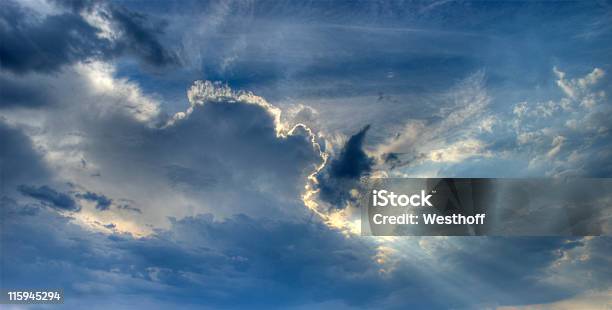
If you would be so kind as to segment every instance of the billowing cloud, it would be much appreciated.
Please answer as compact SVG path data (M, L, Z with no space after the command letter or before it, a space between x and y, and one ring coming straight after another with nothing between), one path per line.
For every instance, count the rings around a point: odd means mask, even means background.
M292 127L281 121L281 111L262 98L247 92L234 91L225 84L202 81L195 82L188 92L190 103L185 112L168 117L159 111L159 103L153 98L143 94L136 84L115 77L113 68L108 64L96 62L87 64L78 64L62 71L60 80L37 74L17 78L26 83L36 83L42 86L39 91L49 90L46 96L51 103L44 109L28 113L26 117L21 117L23 111L16 109L6 113L10 122L33 128L31 138L43 157L46 165L53 167L54 179L72 184L75 197L93 204L83 204L83 210L76 216L85 221L116 222L118 230L137 225L141 227L137 232L150 231L150 225L156 227L169 225L167 217L180 218L201 213L212 213L222 218L239 212L254 216L306 216L308 211L302 207L301 194L304 189L306 178L322 160L314 135L305 126ZM61 97L64 92L71 92L71 97ZM96 213L95 209L113 212ZM129 210L140 210L141 214Z

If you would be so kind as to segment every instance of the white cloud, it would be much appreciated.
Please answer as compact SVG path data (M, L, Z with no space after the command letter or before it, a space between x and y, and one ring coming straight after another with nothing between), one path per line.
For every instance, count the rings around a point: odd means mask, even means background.
M590 87L598 83L605 75L603 70L599 68L594 68L592 72L581 78L573 79L566 79L566 73L561 71L556 67L554 67L553 70L556 75L558 79L556 83L570 99L579 100L595 95L590 92ZM593 97L589 100L595 100Z
M93 9L89 10L83 10L80 14L87 23L99 30L96 35L101 38L111 41L111 42L117 40L121 35L120 31L117 28L108 17L111 13L107 8L102 2L101 2L93 5Z
M560 152L561 148L566 140L566 138L562 136L559 135L554 137L551 144L552 147L546 155L550 158L554 157Z
M434 162L438 162L453 163L460 162L466 159L478 156L491 156L489 152L486 151L486 145L482 141L471 138L454 142L439 149L432 149L429 154L429 159Z
M84 85L80 86L85 88L84 101L89 103L90 108L98 110L98 113L104 113L113 112L120 109L122 113L129 115L142 122L154 122L159 115L160 111L160 103L155 99L149 96L144 95L137 84L131 82L124 78L115 78L115 68L110 64L98 61L92 62L80 63L75 66L75 73L83 77Z
M517 143L521 147L519 151L525 154L530 154L531 158L529 166L531 170L535 170L544 168L547 174L558 175L569 173L584 173L580 168L589 163L588 156L581 156L580 153L588 152L594 144L607 138L609 127L603 116L611 110L606 98L605 92L596 90L599 83L605 75L602 69L596 68L582 78L567 78L567 74L556 67L552 69L557 77L557 85L565 96L559 100L540 101L532 103L526 101L516 104L513 109L514 119L512 123ZM580 163L579 158L584 159Z

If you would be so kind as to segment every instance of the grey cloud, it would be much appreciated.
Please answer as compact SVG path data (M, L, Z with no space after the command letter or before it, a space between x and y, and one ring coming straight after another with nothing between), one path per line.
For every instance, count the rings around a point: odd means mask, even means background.
M0 77L0 85L3 85L0 89L0 108L7 107L16 107L20 106L27 107L39 107L47 104L50 100L45 96L46 90L40 85L33 85L27 81L23 81L15 76L4 75Z
M111 10L112 18L123 32L125 37L121 40L126 49L139 56L145 63L155 67L161 67L178 64L179 61L177 55L171 51L166 49L159 40L157 36L163 33L164 23L153 23L147 16L118 7L112 5Z
M320 197L337 208L344 208L344 202L350 199L350 190L359 187L359 178L371 172L374 163L374 159L368 156L363 149L364 141L366 134L371 126L367 125L357 133L351 136L345 144L339 154L331 159L327 167L318 175L320 192Z
M44 72L50 72L58 70L61 66L108 51L109 47L105 41L96 37L97 30L86 22L78 15L69 13L47 16L38 21L34 13L10 1L5 1L1 4L0 23L0 65L4 68L17 73L24 73L33 71Z
M165 167L167 177L168 177L173 186L179 188L194 189L196 190L201 188L206 187L214 186L216 183L215 179L202 174L192 169L178 165L169 165Z
M40 154L35 150L29 137L22 132L22 130L13 127L7 124L4 119L0 118L0 174L2 179L3 195L14 189L13 187L19 184L43 181L49 176L49 172L45 164L41 159Z
M117 206L118 209L126 210L141 214L142 214L142 210L138 209L140 208L131 207L130 205L126 204L122 205Z
M52 167L69 173L62 178L77 185L77 192L87 191L110 198L127 199L128 203L113 199L113 206L104 216L114 219L119 228L127 220L143 227L167 225L167 216L182 217L208 211L223 218L238 212L254 216L309 216L300 199L307 176L322 161L307 132L299 130L288 136L278 136L275 117L276 110L263 99L246 93L237 93L189 107L192 112L168 126L162 114L152 122L135 119L133 111L147 111L156 107L156 102L142 95L133 83L117 82L111 97L93 91L91 75L99 74L99 68L86 66L60 73L61 79L50 79L47 75L33 74L18 77L26 84L38 85L41 92L51 88L49 107L32 113L41 113L45 118L44 124L31 123L32 132L43 151L57 155L49 158ZM54 184L50 182L31 182L27 180L15 184ZM63 95L73 87L77 89L69 96ZM135 101L134 107L124 108ZM222 84L209 84L214 88Z
M153 303L189 304L200 307L282 307L335 300L354 307L417 308L444 309L450 307L462 308L548 302L569 297L588 289L595 291L605 289L611 283L604 270L602 275L587 279L578 285L549 282L559 279L571 279L571 272L587 273L594 266L604 266L610 250L610 238L570 239L556 237L536 238L415 238L398 240L396 253L386 257L382 266L373 259L378 256L376 244L368 243L370 239L348 238L318 222L260 219L239 215L223 220L216 219L211 215L201 215L172 221L170 229L160 230L147 237L136 239L129 235L117 233L107 235L86 230L71 222L69 218L45 208L30 209L7 200L1 210L6 230L2 237L4 246L13 250L6 252L3 270L5 285L27 287L43 282L48 285L63 287L73 298L66 300L67 306L76 307L88 302L89 297L95 296L99 306L122 296L138 296L137 299L124 299L124 308L141 306L144 299ZM474 295L465 295L465 287L481 293ZM380 268L393 268L393 273L381 273Z
M15 73L39 72L48 73L56 71L68 64L93 58L102 59L113 58L127 53L135 56L148 66L159 68L178 63L176 55L164 47L157 37L163 33L164 23L154 22L145 15L130 11L117 5L100 2L59 2L60 5L68 6L71 10L54 15L40 16L30 10L10 1L6 1L1 4L2 12L0 16L0 39L3 43L0 47L0 66ZM95 11L103 19L118 29L120 33L116 40L100 37L100 30L87 22L80 14L86 10Z
M101 210L99 211L104 211L109 209L112 203L112 200L101 194L97 194L92 192L87 192L83 194L77 194L76 197L91 201L96 203L96 209Z
M151 224L156 227L167 225L167 216L181 217L209 211L220 218L243 212L251 216L308 216L308 210L304 208L300 197L306 181L305 176L313 171L321 159L307 132L298 130L287 136L277 136L276 110L263 99L246 93L233 93L225 97L209 98L189 108L190 112L173 120L171 125L158 126L136 120L120 110L99 114L93 109L76 110L71 116L74 122L49 122L42 140L47 148L71 158L56 164L75 172L74 176L87 191L103 195L111 193L113 197L131 200L128 206L142 210L142 217L130 212L118 212L119 216L129 218L143 225ZM78 143L69 144L64 148L56 148L66 137L78 131ZM63 105L49 114L60 116ZM101 173L98 177L91 177L93 171ZM96 107L103 107L105 103L102 99ZM207 84L212 89L222 84ZM84 168L81 158L88 162ZM206 88L203 93L215 90Z
M33 186L24 185L20 185L18 189L23 195L28 196L46 204L47 205L61 210L74 211L78 211L81 209L72 198L72 197L67 194L62 193L55 190L45 185L39 187Z
M350 240L318 223L297 222L280 220L253 219L242 214L220 222L208 214L173 221L172 228L141 239L116 233L109 236L84 230L67 218L41 208L32 214L19 211L24 207L11 203L2 210L8 234L2 236L14 250L7 254L3 270L7 285L34 285L34 281L41 281L48 285L64 286L73 296L131 294L156 301L157 290L164 287L169 288L165 297L179 304L183 298L188 298L190 303L207 306L255 306L262 307L298 304L303 301L327 299L336 294L341 298L351 298L353 291L377 290L368 279L377 279L376 270L372 268L368 253L374 255L373 250L358 240ZM116 281L113 287L87 287L96 282L105 283L113 277ZM321 281L343 283L335 288L315 285ZM37 278L24 277L22 272L27 269L37 272ZM39 257L44 257L49 264L40 265ZM67 303L74 305L81 298L74 298ZM18 239L24 242L20 244L10 241ZM356 296L364 302L368 298ZM338 271L332 266L343 266Z
M371 171L374 160L364 152L363 147L365 136L370 127L368 124L359 132L349 138L338 157L332 160L330 164L330 176L336 178L344 178L355 179Z

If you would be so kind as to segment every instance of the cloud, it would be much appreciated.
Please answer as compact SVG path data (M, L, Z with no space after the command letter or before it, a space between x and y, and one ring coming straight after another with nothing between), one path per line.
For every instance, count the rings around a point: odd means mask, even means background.
M139 208L131 207L131 206L127 204L125 204L117 206L118 209L128 210L139 214L142 214L142 210L138 209Z
M299 207L299 197L308 173L321 160L307 133L298 130L290 134L284 130L277 117L277 109L260 98L253 95L236 93L219 84L196 82L189 92L191 96L191 104L187 111L160 128L151 128L137 122L118 118L105 119L89 122L84 129L87 133L87 148L82 150L87 161L104 173L101 177L89 178L81 183L98 192L113 193L110 197L120 197L132 200L135 207L143 210L143 214L158 225L162 224L167 216L181 217L209 211L219 217L230 216L239 210L253 216L260 214L303 214ZM129 190L108 183L114 179L129 183ZM209 92L214 94L225 92L223 96L208 96ZM159 189L154 193L150 192L151 185ZM245 202L251 207L244 210ZM168 209L169 204L177 207ZM131 172L140 171L137 175Z
M111 6L110 11L112 22L116 23L118 29L122 35L122 39L121 44L126 46L124 48L136 55L147 64L156 67L161 67L178 64L179 60L176 54L166 49L159 41L158 36L163 33L164 23L152 23L146 15L129 11L123 8L115 6Z
M319 148L311 131L303 125L293 127L281 119L281 110L251 92L235 91L224 84L207 81L196 81L188 92L189 104L184 111L170 117L164 113L154 95L144 94L136 83L115 76L115 68L108 63L94 62L66 67L54 78L39 74L16 77L24 84L37 85L49 102L44 109L30 110L11 109L3 112L9 121L30 128L30 138L43 156L45 164L52 168L53 180L72 183L75 192L96 194L126 208L110 208L105 212L96 212L95 206L104 209L107 203L83 204L83 212L76 216L86 222L98 221L115 223L120 231L140 227L132 232L140 234L151 231L151 227L167 227L169 216L180 218L201 213L212 213L221 218L241 212L255 217L259 215L301 217L309 215L300 198L308 176L322 160ZM51 185L55 182L46 181L39 184ZM245 202L251 206L244 211Z
M610 145L609 115L612 108L600 82L606 77L603 69L595 68L583 77L571 78L555 66L553 72L556 79L556 92L563 96L559 99L521 101L513 105L511 111L499 107L504 98L495 98L488 94L484 74L480 72L465 79L444 95L451 104L443 105L439 110L439 117L432 119L414 119L409 121L397 135L378 145L375 152L380 160L375 170L381 170L397 176L456 176L469 177L545 175L550 176L574 175L587 176L605 176L610 174L609 163L602 158L610 154L606 147Z
M0 28L0 39L3 43L0 48L1 67L17 73L23 73L31 71L52 72L69 63L93 56L107 48L104 42L96 38L96 29L77 15L73 14L60 14L41 17L39 22L35 13L11 1L3 1Z
M446 308L454 306L469 308L522 302L547 303L581 292L583 288L546 282L549 267L557 260L559 247L576 248L578 244L565 245L565 238L481 238L471 239L411 238L389 241L349 237L329 223L338 210L331 210L319 222L299 199L322 158L312 133L303 127L293 128L283 121L280 109L252 93L236 91L222 83L200 81L187 91L191 102L185 111L169 118L160 112L148 117L137 117L150 102L134 83L116 78L104 65L75 67L73 76L62 81L71 85L84 85L60 103L46 107L44 122L29 124L28 134L54 173L54 179L71 182L73 192L88 196L96 205L83 203L81 211L66 217L49 208L19 202L23 197L4 197L2 212L10 247L15 249L7 259L6 283L25 287L42 282L64 288L76 297L68 304L77 308L105 295L104 301L114 302L120 296L126 297L118 307L128 308L162 303L171 307L180 304L215 307L234 306L280 307L331 302L351 307L365 306ZM356 182L361 175L376 172L365 148L367 127L351 136L330 159L315 178L327 175ZM63 193L49 186L30 186L29 191L56 198ZM117 205L102 213L95 209L101 196ZM475 299L456 288L468 286L482 293ZM481 132L476 124L468 130L448 125L448 132ZM599 290L609 284L601 277L590 284ZM24 270L35 271L38 278L23 277ZM341 168L352 161L358 163L359 169ZM15 116L7 112L11 122L28 122ZM451 141L463 141L460 136L445 136ZM350 196L351 187L341 189ZM44 258L45 264L33 258ZM96 98L96 105L87 104ZM499 282L500 273L506 281Z
M109 236L85 230L64 217L42 208L23 213L24 208L8 202L3 210L3 220L9 234L2 236L15 250L5 255L7 266L12 266L11 270L3 270L5 285L34 285L36 281L65 288L67 294L76 296L66 303L75 306L93 295L106 296L138 295L140 300L157 300L160 292L165 291L162 299L177 304L185 303L184 298L189 298L189 304L217 307L222 306L284 306L333 299L368 301L352 294L356 291L383 291L370 281L377 278L376 270L371 268L367 245L356 239L352 241L316 222L298 222L282 220L256 219L240 215L221 221L209 215L202 215L172 221L172 227L145 238L135 239L129 235L113 234ZM22 271L31 268L38 274L37 279L22 276ZM22 245L11 240L25 233L29 236ZM338 286L322 286L316 284L333 282ZM37 257L45 257L44 267L37 261ZM103 305L108 298L99 298L97 305ZM135 300L131 300L133 306L139 303Z
M358 187L359 181L362 176L367 176L371 171L374 164L374 159L367 155L363 149L366 134L371 126L367 125L348 139L338 154L331 156L323 170L317 173L319 194L321 199L331 204L332 208L342 209L346 207L345 203L352 198L350 192L354 189Z
M2 97L0 100L0 108L13 107L21 107L34 108L43 106L47 103L47 99L44 95L45 91L41 91L38 85L32 85L24 82L15 76L8 74L0 75L0 84L2 84Z
M76 197L84 199L90 201L95 202L96 204L95 208L101 211L105 211L109 209L112 203L112 199L110 199L103 195L94 193L92 192L87 192L83 194L77 194Z
M479 71L467 77L441 96L443 103L437 112L437 117L428 119L412 119L405 124L401 131L378 146L375 152L381 160L382 164L390 164L399 174L408 173L419 174L418 168L426 166L434 167L434 173L447 166L470 159L490 156L484 137L492 132L497 124L497 118L488 110L491 100L485 85L485 72ZM434 176L429 171L427 176Z
M13 249L5 253L3 274L5 286L27 287L43 282L48 285L62 288L73 298L65 300L67 306L78 307L96 298L95 307L107 307L109 302L120 308L134 308L148 303L200 307L285 307L334 301L357 308L377 306L386 308L425 307L437 309L487 307L531 303L549 303L579 294L585 287L571 282L574 263L564 259L558 249L568 252L579 261L601 266L597 261L609 256L606 238L593 238L589 240L558 238L449 238L431 237L399 239L379 247L373 239L349 238L317 221L255 218L239 214L222 220L206 214L174 220L168 229L161 229L146 237L136 238L128 234L95 232L75 224L73 220L47 208L20 205L12 201L3 201L4 246ZM600 277L582 279L594 293L604 290L611 284L605 272ZM563 281L547 280L550 274L570 277ZM480 294L466 296L464 288L469 287ZM25 270L36 273L37 277L23 277ZM591 267L582 266L584 273ZM581 259L588 254L589 260Z
M345 229L358 214L349 205L361 176L385 174L392 176L556 175L610 176L609 101L602 89L608 69L601 67L574 78L557 68L550 75L549 50L561 57L589 54L589 64L607 59L602 46L548 34L551 29L584 30L582 15L572 16L570 28L546 7L546 24L518 8L503 7L493 13L522 15L530 36L551 41L527 40L511 19L501 19L482 33L473 27L474 21L495 20L478 6L450 10L437 4L425 8L434 20L425 20L414 6L313 4L296 6L225 2L207 5L152 3L145 14L112 3L89 1L43 2L0 3L0 48L1 84L0 159L3 187L0 199L3 231L3 281L20 288L44 284L67 289L67 307L160 308L244 307L279 308L302 306L308 308L492 308L503 305L544 304L580 296L609 289L609 238L360 238ZM182 93L168 100L167 89L181 89L200 77L228 82L197 81L189 88L186 107ZM586 4L570 4L561 11L601 17ZM323 199L325 188L342 197L335 206ZM178 65L191 65L175 74L148 75ZM79 212L70 213L55 204L70 205L68 198L81 204ZM526 86L535 87L545 100L524 97ZM316 109L300 108L284 116L286 107L312 103ZM552 95L540 92L548 83L557 87ZM568 67L579 68L586 60L573 58ZM533 78L556 74L556 82ZM534 32L532 23L549 25ZM172 45L181 46L180 60ZM147 70L134 70L134 61ZM469 74L484 66L489 71Z
M588 91L590 86L597 84L600 79L604 76L604 71L599 68L594 68L593 71L582 78L566 80L566 73L561 71L557 67L553 67L553 71L558 78L556 83L563 91L568 97L575 100L578 99L578 96L585 97L589 97Z
M373 160L363 151L364 138L370 126L366 126L360 131L349 138L337 158L332 159L330 162L330 176L336 178L344 178L355 179L371 171L373 163Z
M547 268L542 280L548 283L556 283L565 285L580 290L595 292L602 287L601 283L606 283L608 288L612 288L612 284L609 280L612 273L605 267L611 263L611 259L608 253L612 251L610 236L603 237L584 237L574 241L568 241L564 245L555 251L556 258Z
M500 310L538 309L600 309L609 305L609 301L612 297L612 291L605 291L603 292L599 292L582 294L574 297L546 304L518 305L499 307L497 308Z
M542 169L549 175L575 175L604 176L610 173L609 164L599 159L606 154L606 148L611 142L610 138L609 117L607 117L612 109L604 91L598 89L599 84L606 74L601 68L595 68L584 77L567 79L566 73L554 66L553 71L557 77L556 84L564 95L560 100L551 100L539 102L520 102L514 106L512 128L516 136L517 143L521 152L528 152L532 154L529 166L531 170ZM593 170L594 166L600 166Z
M6 88L1 91L8 94L0 98L0 111L8 119L28 123L34 126L39 126L42 121L50 121L50 115L59 110L72 110L65 117L69 118L74 117L81 108L92 115L125 114L140 121L145 121L153 124L158 120L161 108L159 100L155 94L145 95L135 82L122 78L116 78L116 69L112 64L96 61L69 65L60 71L53 74L38 73L34 72L26 75L15 74L7 71L0 71L0 81L6 80L12 82L5 84Z
M46 73L56 72L64 66L91 59L106 60L128 53L135 56L145 64L154 67L162 67L178 63L177 57L160 43L158 37L162 33L163 23L152 23L147 16L129 11L116 5L99 2L59 2L59 6L68 6L70 10L62 10L43 15L12 1L3 1L2 6L2 14L0 14L0 39L3 43L0 47L0 66L15 73L41 72ZM103 34L110 31L112 35Z
M20 129L9 125L4 118L0 117L0 169L2 177L2 187L4 192L11 192L16 185L44 180L49 176L50 172L42 159L40 154L36 151L29 137Z
M482 141L474 138L467 138L469 139L457 141L449 145L444 146L443 148L431 150L428 159L434 162L441 162L452 163L461 162L472 157L483 156L491 156L485 151L486 147Z
M30 197L40 201L50 206L61 210L72 211L79 211L80 207L76 204L72 197L66 194L58 192L51 188L47 186L42 186L38 187L25 185L21 185L17 188L22 194Z

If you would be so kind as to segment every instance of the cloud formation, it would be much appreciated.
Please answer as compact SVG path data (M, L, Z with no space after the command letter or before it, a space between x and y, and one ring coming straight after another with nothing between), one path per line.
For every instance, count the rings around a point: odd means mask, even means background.
M101 211L105 211L109 209L112 203L112 199L110 199L103 195L90 192L85 192L85 193L75 195L79 198L81 198L90 201L95 202L96 205L95 208Z
M30 197L40 201L54 208L62 210L73 211L77 211L80 209L73 199L69 195L55 191L55 190L47 186L34 187L34 186L21 185L17 188L22 194Z
M300 196L306 182L306 177L321 162L320 151L310 130L303 126L292 127L281 120L281 111L262 98L247 92L234 91L225 84L206 81L196 81L187 93L190 103L186 111L169 117L159 111L159 102L145 94L132 82L114 77L114 70L107 64L95 62L88 64L78 64L63 70L58 80L40 74L17 78L28 84L35 83L42 85L38 92L50 91L46 95L50 103L43 109L30 111L28 117L19 119L20 110L14 109L7 114L13 123L36 129L31 131L35 146L40 150L45 165L53 167L54 179L69 182L75 198L92 202L91 208L101 210L117 210L97 216L86 204L80 218L98 218L104 222L115 221L119 230L138 224L138 233L151 230L148 225L165 227L169 224L167 218L210 213L222 218L239 212L255 216L304 216L308 213L301 205ZM62 93L75 86L69 98L62 97ZM44 183L33 183L52 186L57 181L49 179ZM129 210L140 210L141 214Z
M367 155L363 149L365 138L370 126L368 125L348 139L338 154L330 158L323 170L317 173L319 195L321 199L328 203L334 208L342 208L346 207L346 202L356 197L351 197L351 190L358 190L360 178L368 175L371 171L374 163L374 159Z
M3 43L0 47L0 66L15 73L41 72L45 73L56 72L64 66L91 59L111 59L125 53L134 55L145 64L155 67L162 67L178 63L178 58L174 53L167 50L159 41L158 36L162 33L163 23L151 22L147 16L133 12L112 3L83 1L57 2L57 11L45 15L11 1L4 1L1 6L0 23L0 39Z
M5 253L5 262L13 267L4 273L5 284L16 286L31 286L43 281L47 284L65 288L66 294L73 297L65 301L69 307L78 307L97 299L92 307L107 307L109 302L120 308L138 307L151 304L223 307L287 307L305 305L334 308L340 306L358 308L376 306L395 308L409 306L442 309L452 306L464 307L546 303L571 297L586 286L597 289L611 285L605 269L597 278L585 277L581 283L555 280L560 276L571 276L576 265L570 261L579 262L585 272L595 266L602 266L599 261L609 256L611 249L590 243L599 242L607 244L606 239L520 238L415 238L394 245L394 249L373 246L367 239L348 238L318 222L256 219L241 214L221 221L210 215L201 215L172 221L170 228L137 240L128 234L92 232L72 222L69 218L45 208L19 205L12 201L4 201L2 213L7 234L5 246L14 250ZM27 270L38 273L37 279L19 276ZM464 287L470 287L481 294L465 296ZM44 257L47 264L40 264L36 257ZM474 249L479 249L480 255L474 255ZM505 281L497 281L501 273Z
M35 149L29 137L20 129L8 124L5 119L0 118L0 169L2 177L2 183L3 191L11 191L18 185L25 183L34 182L47 179L50 173L40 155Z
M185 2L5 1L0 4L0 150L2 246L2 283L16 287L64 287L69 308L155 308L250 307L273 308L493 308L506 305L551 304L594 296L593 302L604 300L610 290L610 238L499 238L359 238L358 212L351 203L358 193L359 178L377 176L610 176L609 44L609 7L594 2L518 5L514 2L413 4L312 2L307 4L260 2Z
M482 71L459 83L445 96L452 103L439 109L439 118L432 120L414 119L407 122L403 130L393 137L378 145L376 150L382 169L389 169L395 175L461 177L518 176L546 175L551 176L580 176L603 177L610 175L609 164L604 158L609 154L606 148L611 143L609 134L608 117L611 107L605 91L600 85L605 76L605 71L597 67L581 78L567 78L566 73L555 67L553 71L556 77L557 94L561 94L562 98L531 102L525 101L513 104L510 112L506 107L502 111L491 103L497 99L489 95L486 86L486 77ZM480 173L488 171L491 175L476 174L477 167Z

